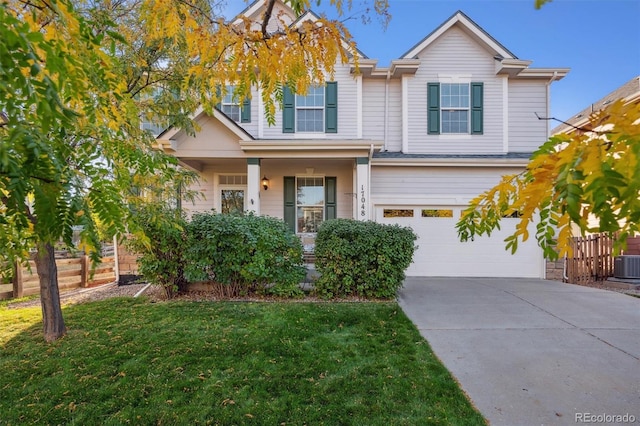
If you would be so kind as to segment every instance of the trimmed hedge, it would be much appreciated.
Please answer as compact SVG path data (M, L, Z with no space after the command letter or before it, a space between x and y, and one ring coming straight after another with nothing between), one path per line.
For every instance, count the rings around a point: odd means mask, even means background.
M316 291L322 296L327 297L360 296L370 298L394 298L405 277L404 272L411 263L415 249L414 243L417 237L411 228L346 219L336 219L325 222L320 226L315 243L316 269L321 275L315 283Z
M194 214L187 228L189 243L184 257L185 265L185 276L190 282L207 281L218 283L234 289L231 294L239 292L244 294L256 291L282 296L290 297L302 294L299 284L304 278L306 273L302 255L303 249L300 240L290 231L282 220L274 218L250 214L244 215L231 215L211 213Z

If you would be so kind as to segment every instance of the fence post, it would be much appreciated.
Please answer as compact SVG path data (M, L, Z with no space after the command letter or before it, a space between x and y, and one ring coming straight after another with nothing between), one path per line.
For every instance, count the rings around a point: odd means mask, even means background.
M23 297L23 286L22 267L19 261L15 261L14 265L13 284L13 298L19 298Z
M88 262L89 258L85 253L80 259L80 266L81 264L80 272L81 278L80 283L80 287L84 288L88 287L88 272L89 274Z

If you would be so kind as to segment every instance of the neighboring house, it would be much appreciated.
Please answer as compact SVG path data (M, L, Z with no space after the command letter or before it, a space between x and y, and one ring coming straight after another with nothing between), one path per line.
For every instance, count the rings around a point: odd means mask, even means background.
M547 122L538 120L536 115L549 116L549 85L567 75L567 68L530 68L531 61L521 60L461 12L457 12L388 67L379 67L376 60L361 56L359 74L355 75L353 65L338 65L334 80L304 96L286 92L274 127L267 124L256 87L249 102L236 103L226 98L211 117L201 112L195 117L201 128L194 138L177 129L170 129L157 137L167 151L178 157L181 163L197 171L203 179L198 187L207 198L187 207L192 211L228 212L241 209L284 219L291 229L306 241L313 238L321 222L334 218L350 218L411 226L419 236L414 261L407 271L407 276L478 276L545 277L544 257L533 238L520 246L515 256L504 250L504 237L513 231L516 219L504 219L501 231L462 244L454 226L471 199L498 182L501 175L522 172L532 152L548 138ZM259 19L263 2L255 2L243 12L247 17ZM283 3L276 7L294 16ZM317 19L311 12L299 19Z
M588 125L590 114L597 112L617 100L621 99L626 103L632 103L636 104L640 103L640 75L633 78L604 97L596 102L590 105L561 124L552 129L551 134L556 135L562 133L571 133L577 131L586 131L591 130ZM627 249L624 254L633 255L640 255L640 237L636 236L627 239ZM589 218L589 225L595 227L598 223L594 218ZM580 231L575 227L575 235L579 235Z
M640 76L636 76L598 101L590 105L551 130L551 134L554 135L561 133L570 133L577 130L576 128L583 128L589 122L589 118L591 114L600 110L617 100L622 99L627 103L640 103ZM587 128L584 130L591 130Z

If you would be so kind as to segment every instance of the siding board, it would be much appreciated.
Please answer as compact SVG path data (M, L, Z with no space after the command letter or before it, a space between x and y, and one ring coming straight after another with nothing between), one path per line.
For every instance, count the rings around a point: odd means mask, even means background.
M545 142L547 138L547 121L537 119L536 112L541 116L547 117L547 102L546 85L544 81L536 80L532 80L518 81L509 81L509 151L514 152L532 152Z

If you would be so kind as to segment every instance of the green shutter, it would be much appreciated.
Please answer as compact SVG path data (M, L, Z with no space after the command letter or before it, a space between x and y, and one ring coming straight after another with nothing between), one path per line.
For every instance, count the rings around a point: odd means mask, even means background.
M250 123L251 121L251 99L247 98L243 101L243 102L241 106L241 122L244 123Z
M283 133L295 133L295 95L288 86L283 86Z
M296 210L296 198L295 177L291 176L284 176L284 220L287 225L292 232L295 232Z
M483 134L483 83L479 82L471 83L471 134Z
M440 134L440 83L427 83L428 97L428 119L427 123L428 127L428 134Z
M338 121L337 109L338 107L337 86L337 82L327 82L325 90L325 133L337 133Z
M218 83L215 88L216 92L216 96L218 101L215 106L218 110L221 110L221 94L222 92L221 87Z
M337 204L336 200L337 188L337 177L325 177L325 220L336 219L337 215Z

